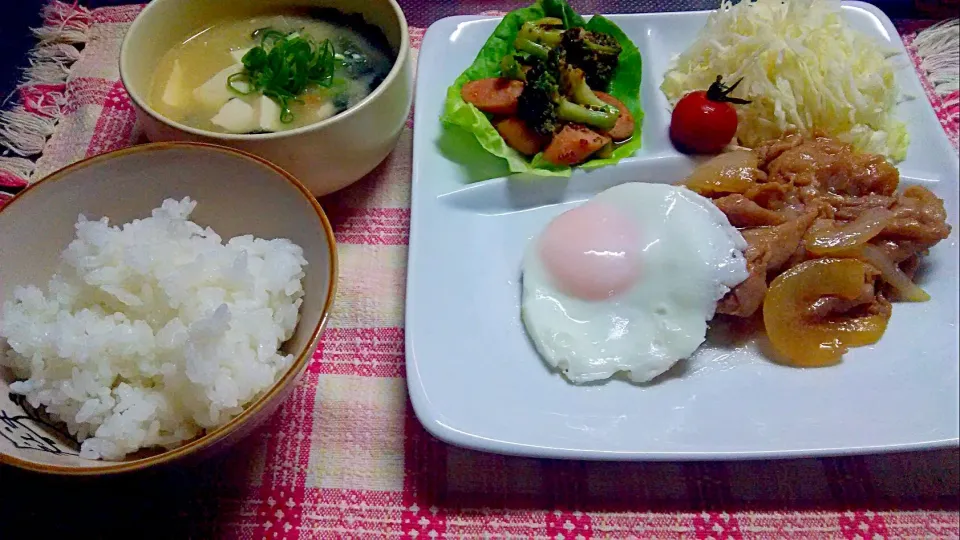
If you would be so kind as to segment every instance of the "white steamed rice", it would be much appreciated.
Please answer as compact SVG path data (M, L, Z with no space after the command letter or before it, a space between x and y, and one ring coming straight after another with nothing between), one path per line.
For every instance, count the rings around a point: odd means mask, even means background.
M94 459L117 459L145 447L174 447L230 420L288 369L294 357L278 353L279 346L293 334L302 300L305 259L299 246L286 239L264 240L247 235L230 239L225 245L214 231L187 220L197 203L187 198L178 202L169 198L148 218L111 228L106 218L88 222L81 214L76 225L76 237L61 255L62 265L45 292L34 286L16 288L12 301L4 302L0 336L7 339L7 351L0 350L0 364L10 367L19 381L12 384L10 391L25 395L28 403L60 419L81 442L81 456Z

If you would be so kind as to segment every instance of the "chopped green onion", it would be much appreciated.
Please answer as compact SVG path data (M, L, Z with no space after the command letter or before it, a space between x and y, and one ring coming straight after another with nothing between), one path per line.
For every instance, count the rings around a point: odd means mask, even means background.
M229 89L241 95L250 95L256 91L251 85L246 73L241 72L230 75L227 80L227 84ZM246 84L246 91L234 84L236 82L241 82Z
M281 32L268 27L264 28L261 28L254 31L251 36L255 40L259 38L262 45L266 44L267 40L278 40L286 38L287 34Z
M248 95L254 92L260 92L265 96L277 102L281 110L280 121L287 124L295 118L289 106L293 102L303 103L297 97L312 86L331 87L334 83L334 75L337 65L337 54L330 39L317 43L310 35L293 32L285 34L270 28L262 28L253 32L251 38L260 40L260 45L252 48L241 59L243 71L228 77L227 88L241 95ZM250 85L246 92L234 83L241 82Z

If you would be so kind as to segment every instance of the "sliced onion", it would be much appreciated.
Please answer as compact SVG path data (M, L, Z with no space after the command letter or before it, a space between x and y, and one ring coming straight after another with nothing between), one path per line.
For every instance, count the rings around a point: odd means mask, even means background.
M720 154L699 166L684 180L683 185L699 194L707 196L723 195L734 193L743 193L748 189L756 184L756 178L760 172L757 168L759 163L757 155L749 150L737 150Z
M865 244L859 251L856 257L878 268L881 278L895 288L903 300L917 302L924 302L930 300L931 296L918 286L879 248L871 244Z
M851 222L838 228L833 226L817 227L811 227L805 236L806 249L815 254L830 254L853 249L866 244L870 240L878 235L893 220L893 213L888 209L881 207L873 207L866 210Z

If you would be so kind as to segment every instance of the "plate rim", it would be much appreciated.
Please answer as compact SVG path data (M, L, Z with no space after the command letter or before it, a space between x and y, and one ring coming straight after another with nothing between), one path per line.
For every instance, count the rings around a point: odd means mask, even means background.
M782 450L744 451L645 451L603 450L545 446L509 441L496 440L459 430L444 422L444 415L431 405L419 368L413 337L415 333L411 324L415 301L411 292L417 253L414 249L416 227L419 220L417 188L422 176L422 160L418 160L424 144L430 144L422 134L418 136L416 127L428 121L436 121L432 114L426 117L428 108L415 104L411 180L410 223L404 305L406 374L408 391L415 416L429 434L440 440L458 447L510 456L556 459L572 459L596 461L635 461L639 462L684 461L731 461L770 460L875 454L946 449L960 447L960 437L881 445L797 448ZM857 0L843 0L840 5L863 10L877 18L890 35L892 44L906 50L902 37L889 17L875 5ZM465 22L502 19L502 16L478 15L456 15L440 19L431 24L424 33L420 52L435 39L434 35L448 26ZM715 10L695 10L689 11L602 14L613 19L676 16L702 16ZM953 148L944 131L940 128L938 136L947 148ZM418 74L417 90L426 80ZM920 79L914 68L910 69L910 76ZM417 91L417 103L422 99L423 92ZM953 154L954 161L960 162L960 156Z

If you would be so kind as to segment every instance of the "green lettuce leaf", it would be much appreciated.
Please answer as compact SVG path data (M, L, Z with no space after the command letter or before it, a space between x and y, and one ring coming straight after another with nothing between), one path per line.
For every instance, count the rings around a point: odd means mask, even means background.
M562 20L565 28L584 27L586 24L583 18L575 11L563 0L542 0L540 3L545 14L545 16L557 18Z
M462 129L473 135L482 148L491 154L503 159L511 173L526 173L541 176L570 176L571 167L553 165L544 161L540 155L530 159L508 146L493 126L488 115L463 100L460 93L463 85L469 81L499 76L501 58L514 51L513 42L523 23L546 17L555 17L563 20L566 27L584 26L588 29L607 33L616 38L622 47L617 70L612 78L608 92L625 104L635 117L636 130L633 138L617 147L610 158L592 159L580 165L586 169L614 164L637 151L641 145L640 133L643 116L639 95L642 70L642 60L639 50L623 32L610 20L598 15L586 22L563 0L539 0L531 6L512 11L506 15L482 48L471 66L460 75L448 89L441 121L449 128Z

